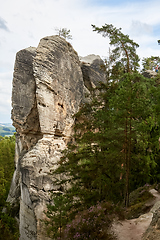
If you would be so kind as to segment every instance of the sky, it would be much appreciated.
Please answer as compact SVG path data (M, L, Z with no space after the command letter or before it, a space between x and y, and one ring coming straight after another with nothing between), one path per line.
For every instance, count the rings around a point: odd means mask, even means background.
M137 52L141 59L144 57L156 56L160 56L160 45L158 45L157 40L160 39L160 0L4 0L0 0L0 123L11 123L11 105L12 83L16 53L21 50L30 46L37 47L41 38L57 34L56 29L65 28L70 29L72 37L71 44L78 54L78 55L83 57L92 54L100 55L103 59L108 56L109 48L109 41L101 35L93 31L91 24L95 25L99 27L106 24L112 24L117 28L122 28L122 32L129 35L139 46Z

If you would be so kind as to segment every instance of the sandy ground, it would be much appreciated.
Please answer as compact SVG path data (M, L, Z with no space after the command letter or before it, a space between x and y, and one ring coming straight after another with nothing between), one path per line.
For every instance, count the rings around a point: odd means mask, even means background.
M113 232L117 235L117 239L120 240L141 240L142 238L143 233L146 231L149 226L153 216L153 214L160 206L160 193L159 193L154 189L150 190L150 191L155 197L155 199L151 202L148 204L153 204L153 206L151 210L147 213L142 215L138 218L130 220L121 221L115 222L113 224Z

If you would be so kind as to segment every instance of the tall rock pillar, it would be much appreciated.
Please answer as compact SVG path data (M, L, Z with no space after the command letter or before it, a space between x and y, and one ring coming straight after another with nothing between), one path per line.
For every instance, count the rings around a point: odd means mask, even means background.
M78 56L70 44L62 38L58 36L44 37L40 42L37 48L27 48L17 53L14 72L12 98L12 120L17 132L16 143L15 171L8 199L12 206L16 208L19 213L20 229L20 240L42 240L49 239L44 235L43 226L40 220L45 217L44 212L46 205L50 200L50 192L58 189L53 183L53 176L49 173L58 166L57 164L61 156L61 151L66 148L66 144L71 134L73 128L74 120L72 116L77 112L83 97L83 92L84 86L82 74Z

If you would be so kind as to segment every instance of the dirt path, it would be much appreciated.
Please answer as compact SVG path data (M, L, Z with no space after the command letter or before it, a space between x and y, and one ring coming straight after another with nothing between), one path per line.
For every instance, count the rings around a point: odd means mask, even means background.
M122 221L116 222L113 225L113 230L116 235L118 240L141 240L142 238L143 233L146 231L149 226L153 216L153 214L160 206L160 193L158 193L155 189L151 189L150 191L155 197L156 198L147 204L149 204L153 205L152 209L147 213L142 215L138 218L135 219Z

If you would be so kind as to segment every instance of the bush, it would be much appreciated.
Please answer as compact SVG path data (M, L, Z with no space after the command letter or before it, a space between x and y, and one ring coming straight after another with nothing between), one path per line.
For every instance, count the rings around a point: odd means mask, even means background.
M12 216L13 214L11 207L9 203L5 203L4 207L5 211L0 213L0 240L5 240L3 239L12 240L18 240L19 238L19 233L18 224L14 217Z
M109 240L115 240L116 238L111 231L111 226L113 218L113 210L114 208L112 204L106 203L98 203L97 205L93 206L92 206L88 209L81 212L76 215L75 219L70 222L63 231L63 239L70 240L76 239L77 240L86 240L84 239L91 240L98 240L102 239Z

